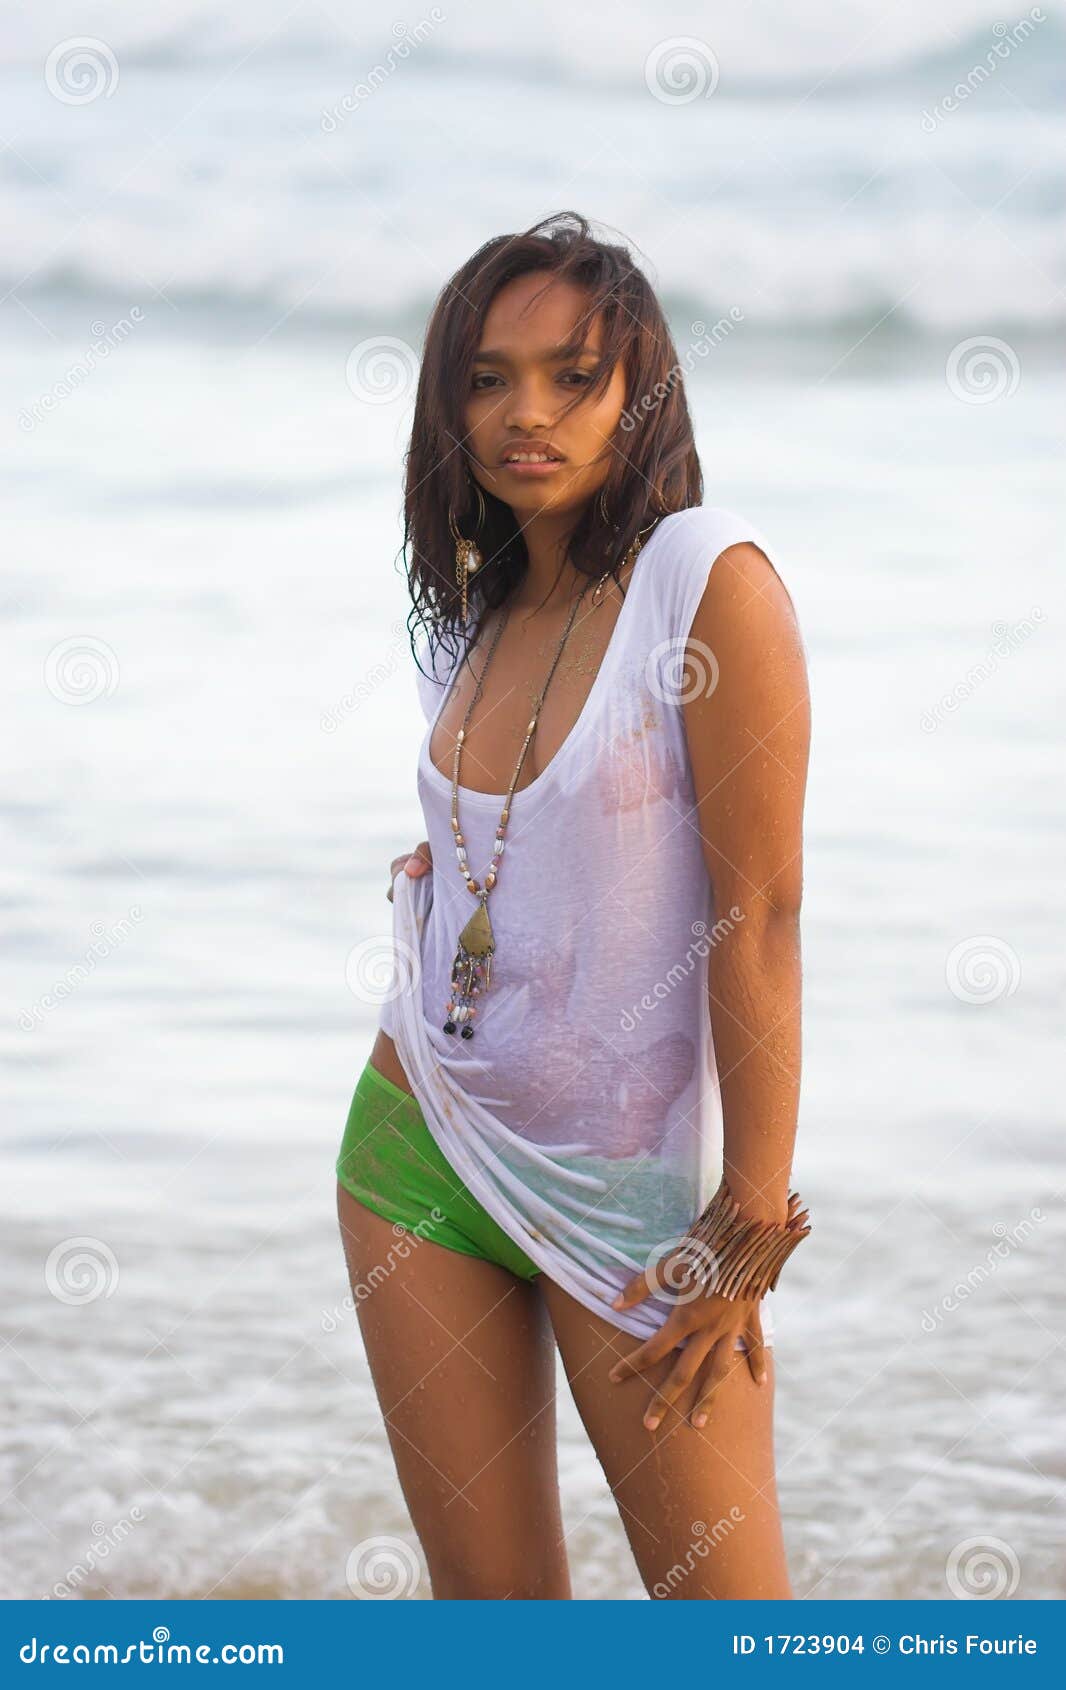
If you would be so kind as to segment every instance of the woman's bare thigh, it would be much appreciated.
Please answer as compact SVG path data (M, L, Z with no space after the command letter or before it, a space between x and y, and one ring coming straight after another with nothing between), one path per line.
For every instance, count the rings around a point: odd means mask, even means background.
M403 1493L426 1557L434 1598L569 1598L570 1592L559 1501L556 1454L555 1355L550 1324L538 1289L495 1264L406 1234L407 1255L400 1257L393 1224L360 1204L338 1183L338 1215L361 1332Z
M638 1347L640 1341L584 1307L544 1275L539 1281L579 1412L614 1495L645 1587L653 1597L680 1599L778 1599L791 1597L776 1491L772 1430L774 1371L771 1347L765 1384L757 1386L742 1356L709 1401L707 1425L698 1431L670 1409L654 1434L643 1426L642 1417L655 1386L663 1381L678 1353L664 1359L647 1375L612 1384L606 1375L618 1357Z

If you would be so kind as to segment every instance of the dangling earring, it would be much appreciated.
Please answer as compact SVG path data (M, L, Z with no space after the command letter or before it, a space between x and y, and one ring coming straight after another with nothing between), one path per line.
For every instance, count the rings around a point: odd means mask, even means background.
M634 563L645 542L645 537L656 526L654 521L637 533L621 565L622 570ZM606 583L612 577L609 569L601 577L591 595L591 603L597 607L602 601ZM598 501L599 509L604 525L617 534L617 525L611 523L605 500L605 492L601 489ZM656 500L660 499L656 491Z
M455 542L455 567L456 581L460 588L462 622L465 629L468 618L467 584L469 577L476 573L483 561L483 557L473 541L466 538L459 532L453 512L449 509L449 527ZM484 502L480 494L480 489L477 489L480 506L479 528L484 520Z

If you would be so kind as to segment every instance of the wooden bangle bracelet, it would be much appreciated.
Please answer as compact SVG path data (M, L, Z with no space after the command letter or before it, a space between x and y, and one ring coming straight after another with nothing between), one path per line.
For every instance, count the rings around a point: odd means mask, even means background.
M809 1211L800 1207L801 1200L796 1192L789 1193L787 1217L783 1223L738 1218L741 1203L733 1197L724 1174L718 1189L688 1234L699 1247L693 1252L695 1272L707 1291L732 1300L757 1299L776 1287L783 1263L811 1229L807 1223Z

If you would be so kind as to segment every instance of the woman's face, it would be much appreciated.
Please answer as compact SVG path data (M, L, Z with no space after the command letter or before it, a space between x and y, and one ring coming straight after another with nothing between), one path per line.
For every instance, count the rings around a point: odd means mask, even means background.
M497 293L486 315L465 409L466 445L474 460L473 471L479 484L509 505L521 525L542 514L576 514L603 486L611 466L613 436L625 402L625 376L621 363L616 365L603 395L578 405L563 417L560 412L581 388L589 385L598 363L602 334L600 320L587 321L587 296L572 283L548 280L544 273L532 273L513 280ZM578 358L561 359L557 347L571 340L579 323L585 328L584 344Z

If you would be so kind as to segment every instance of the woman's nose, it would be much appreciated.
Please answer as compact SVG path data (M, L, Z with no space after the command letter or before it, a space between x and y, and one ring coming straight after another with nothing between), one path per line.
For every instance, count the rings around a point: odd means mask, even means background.
M505 411L505 425L522 433L530 434L550 428L552 420L550 409L542 398L527 387L512 393Z

